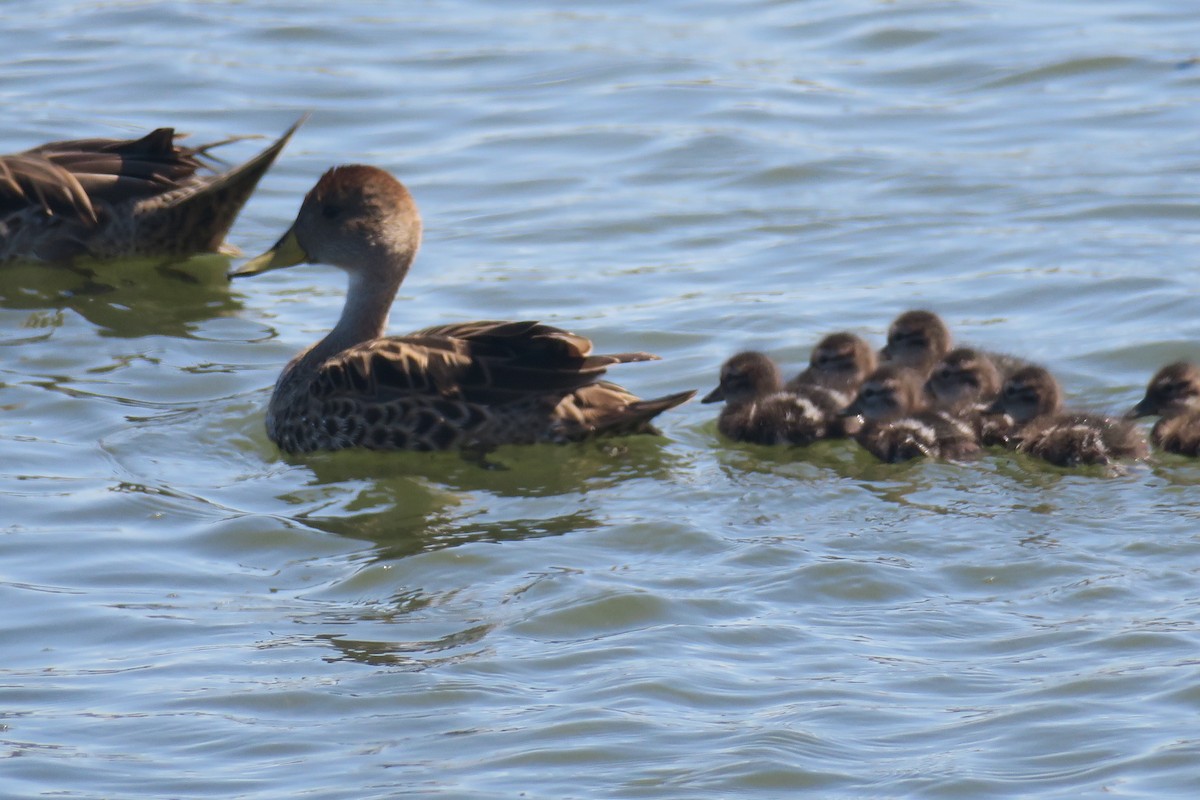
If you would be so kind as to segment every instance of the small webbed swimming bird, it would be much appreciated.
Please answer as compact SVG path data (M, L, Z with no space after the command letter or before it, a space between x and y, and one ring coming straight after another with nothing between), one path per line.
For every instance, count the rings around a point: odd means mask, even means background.
M718 430L729 439L763 445L806 445L820 439L843 435L843 424L838 414L844 404L839 394L817 387L802 387L796 392L784 391L778 366L767 356L759 352L747 351L733 356L722 365L718 386L702 399L703 403L726 402L718 418Z
M349 289L341 317L332 332L288 362L276 384L266 415L268 436L288 453L349 448L482 451L504 444L559 443L612 434L656 433L649 420L695 395L684 392L646 401L599 377L613 364L656 359L648 352L593 356L591 342L580 335L532 321L485 321L435 326L404 336L384 336L392 301L419 248L423 224L409 190L389 173L371 166L353 165L329 169L306 196L295 221L274 248L231 273L232 278L305 263L326 263L340 268L349 275Z
M216 175L203 172L208 151L231 140L195 147L179 146L174 128L159 128L138 140L98 138L52 142L20 153L0 156L0 264L14 262L68 263L78 258L183 257L201 253L238 254L237 249L224 243L225 236L259 182L303 120L298 121L267 149L243 164Z
M818 343L811 353L809 366L786 384L787 391L796 391L805 387L816 386L841 393L845 398L843 406L850 402L865 378L876 368L876 356L868 343L856 334L845 332L837 332L826 336Z
M894 463L922 457L952 459L962 459L976 454L980 450L975 432L970 425L947 412L931 410L928 406L920 374L912 369L885 364L877 369L863 384L855 400L842 414L860 415L865 422L855 438L864 448L883 461Z
M1000 372L989 355L971 348L960 347L949 352L933 369L925 384L925 391L932 409L946 412L968 423L976 432L982 445L1004 444L1010 427L1003 415L986 414L987 407L995 400L1002 386Z
M1145 438L1132 423L1093 413L1063 410L1060 386L1051 374L1042 367L1030 366L1018 371L1005 382L1000 394L989 408L988 413L1009 415L1014 428L1009 437L1009 446L1060 466L1109 465L1116 460L1144 458L1147 454Z
M1144 398L1127 413L1126 417L1130 419L1158 414L1160 418L1151 429L1151 441L1157 447L1165 451L1190 456L1200 455L1200 367L1186 362L1175 362L1160 369L1149 382Z
M901 314L889 326L886 345L879 352L879 360L881 364L912 369L925 378L933 368L951 349L951 335L943 320L935 313L923 310L911 310Z

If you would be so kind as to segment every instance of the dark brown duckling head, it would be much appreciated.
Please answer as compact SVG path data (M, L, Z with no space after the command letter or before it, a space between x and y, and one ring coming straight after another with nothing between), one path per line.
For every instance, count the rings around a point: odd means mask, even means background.
M912 310L902 314L893 321L888 332L887 343L880 353L881 363L910 368L926 374L951 350L951 336L943 320L935 313L923 310Z
M804 382L844 391L854 391L875 370L877 363L875 354L868 343L861 337L849 332L838 332L826 336L817 344L810 357L810 365L799 378Z
M722 365L718 386L702 399L702 403L728 402L732 404L747 402L764 395L780 391L782 387L782 379L778 368L774 361L764 354L756 351L746 351L733 356Z
M1036 366L1028 366L1017 371L1005 381L998 397L987 409L988 413L1009 415L1016 424L1023 424L1037 417L1056 413L1061 410L1062 397L1060 388L1054 377L1044 368Z
M990 357L971 348L957 348L946 355L934 368L924 387L931 402L936 408L951 411L960 411L985 402L991 403L997 396L1002 385L999 371Z
M908 368L885 364L877 369L866 379L852 404L842 413L847 416L860 416L869 421L885 421L924 410L926 406L921 377L918 373Z
M1187 362L1175 362L1160 369L1149 382L1144 398L1126 414L1127 419L1153 415L1173 416L1190 410L1200 410L1200 368Z

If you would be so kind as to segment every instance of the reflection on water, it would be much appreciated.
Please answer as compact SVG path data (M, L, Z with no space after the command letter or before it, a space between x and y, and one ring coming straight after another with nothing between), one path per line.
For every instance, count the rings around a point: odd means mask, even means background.
M73 311L95 326L101 335L134 338L151 335L187 336L196 323L216 317L236 313L242 306L229 291L226 275L231 262L228 258L217 255L204 255L177 262L110 262L71 266L35 265L12 265L0 270L0 308L42 312Z

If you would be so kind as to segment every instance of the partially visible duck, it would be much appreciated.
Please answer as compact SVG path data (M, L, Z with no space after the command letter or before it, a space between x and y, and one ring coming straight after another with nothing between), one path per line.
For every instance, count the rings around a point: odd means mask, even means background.
M965 422L946 412L929 409L920 374L912 369L885 364L877 369L863 384L855 400L843 413L849 415L860 415L865 422L855 438L862 446L881 460L892 463L923 457L933 458L960 459L976 454L979 446L974 430Z
M274 247L230 274L232 278L305 263L328 263L349 273L349 291L339 322L327 336L292 359L279 376L267 410L267 434L284 452L299 453L355 447L396 450L460 450L479 453L502 444L560 443L604 435L656 432L649 420L695 395L688 391L644 401L619 386L600 379L610 365L655 359L648 353L593 355L591 341L574 333L532 321L484 321L441 325L394 338L384 335L392 302L417 252L423 230L416 204L403 184L388 173L372 166L354 165L329 169L305 198L294 223Z
M935 410L944 411L971 424L983 445L1004 444L1009 426L1002 415L986 414L987 407L996 399L1002 384L999 370L989 355L970 348L960 347L949 352L934 368L925 384L925 390L931 405Z
M1144 398L1125 415L1130 419L1153 415L1162 415L1151 430L1151 441L1157 447L1168 452L1191 456L1200 455L1200 367L1186 362L1176 362L1163 367L1153 377L1149 383Z
M796 391L804 387L816 386L839 392L845 396L843 406L850 402L867 376L876 369L876 357L871 347L864 339L850 332L840 332L826 335L812 351L809 366L785 385L789 391Z
M1005 382L1000 394L988 409L989 413L1005 414L1012 420L1013 430L1009 437L1009 446L1060 466L1070 466L1094 464L1111 465L1115 460L1144 458L1147 454L1145 438L1133 424L1098 414L1063 410L1061 390L1057 382L1045 368L1029 366L1018 371Z
M910 310L899 315L889 326L886 345L880 350L879 359L881 364L912 369L926 378L932 369L951 349L951 335L943 320L935 313L924 310Z
M702 399L702 403L726 402L718 418L718 430L729 439L763 445L806 445L823 438L842 435L843 421L838 415L844 404L836 399L836 394L817 387L817 391L806 391L815 387L802 387L800 392L784 391L778 366L764 353L749 351L734 355L722 365L718 386Z
M17 154L0 156L0 264L19 261L65 263L78 258L179 257L211 252L235 256L239 251L223 241L241 209L303 119L287 130L276 142L246 163L219 174L203 174L207 152L225 141L190 148L177 143L178 134L171 128L158 128L140 139L95 138L52 142Z

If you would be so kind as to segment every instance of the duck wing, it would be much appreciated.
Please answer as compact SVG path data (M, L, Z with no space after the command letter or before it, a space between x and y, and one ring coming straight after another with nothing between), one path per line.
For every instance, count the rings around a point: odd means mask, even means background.
M494 406L542 397L555 402L564 395L596 382L613 364L656 359L649 353L593 355L591 342L582 336L534 321L507 322L483 321L436 326L401 337L380 338L342 352L320 365L321 381L329 395L343 393L386 400L403 396L424 395L482 405Z
M13 155L0 156L0 216L40 207L47 215L65 217L93 225L99 221L98 206L114 205L172 191L186 185L203 165L200 155L205 148L189 148L176 145L174 128L159 128L138 139L91 138L53 142Z

